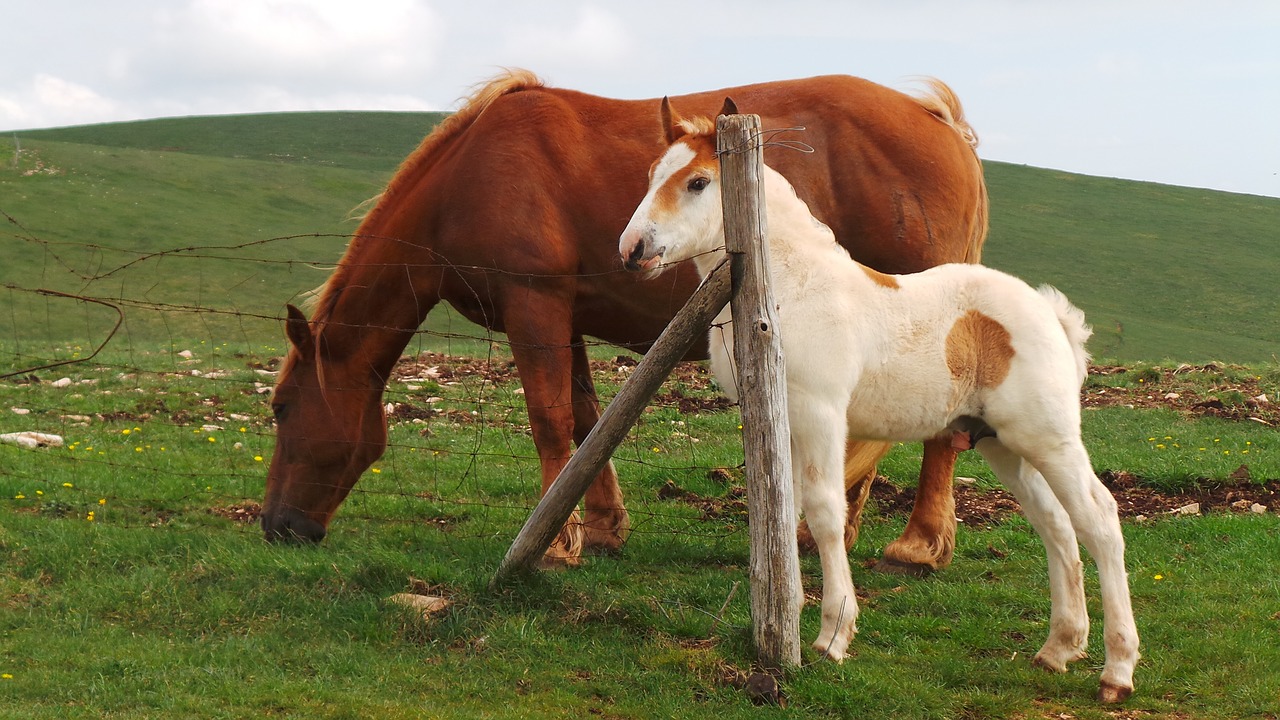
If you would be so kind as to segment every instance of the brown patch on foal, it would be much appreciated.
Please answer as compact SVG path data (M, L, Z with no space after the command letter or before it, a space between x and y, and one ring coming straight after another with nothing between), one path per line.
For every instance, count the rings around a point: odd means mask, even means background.
M879 272L867 266L859 264L861 268L872 281L878 286L890 289L898 289L900 286L895 276Z
M1011 335L1002 324L981 312L970 310L956 321L946 339L946 361L953 380L964 385L979 388L992 388L998 386L1008 374L1014 353L1011 343Z

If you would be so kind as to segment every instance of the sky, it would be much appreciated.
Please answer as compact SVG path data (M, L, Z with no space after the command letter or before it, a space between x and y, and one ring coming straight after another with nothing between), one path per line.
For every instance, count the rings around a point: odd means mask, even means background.
M1280 197L1280 3L1273 0L847 0L730 1L447 0L0 0L5 39L0 45L0 132L174 116L317 110L451 110L475 85L507 67L527 67L553 85L621 98L651 98L770 80L843 72L909 91L919 76L939 77L955 90L980 137L982 158L1079 173Z

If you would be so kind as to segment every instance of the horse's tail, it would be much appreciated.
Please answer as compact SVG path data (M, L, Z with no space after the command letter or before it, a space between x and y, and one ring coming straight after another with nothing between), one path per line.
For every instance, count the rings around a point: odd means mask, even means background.
M965 263L979 263L989 228L989 200L981 161L976 152L979 142L977 133L965 118L963 107L958 97L948 85L940 80L928 77L919 79L926 87L926 91L912 96L920 105L955 130L972 150L977 183L977 196L970 228L970 236L964 259Z
M1045 298L1053 308L1060 324L1072 348L1076 360L1079 383L1082 385L1087 375L1090 356L1085 346L1092 333L1092 329L1087 323L1084 313L1070 302L1063 293L1050 285L1041 285L1037 290L1041 296Z

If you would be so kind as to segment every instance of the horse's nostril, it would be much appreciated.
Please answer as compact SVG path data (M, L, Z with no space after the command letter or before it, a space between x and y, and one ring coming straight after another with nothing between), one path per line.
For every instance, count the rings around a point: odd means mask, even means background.
M640 242L634 246L628 256L628 266L638 266L644 254L644 243Z

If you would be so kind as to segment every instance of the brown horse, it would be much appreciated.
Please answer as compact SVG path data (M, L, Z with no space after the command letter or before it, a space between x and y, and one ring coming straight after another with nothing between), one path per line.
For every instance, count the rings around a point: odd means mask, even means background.
M583 337L590 336L643 353L698 283L692 268L649 279L625 271L615 249L618 236L646 190L646 169L666 148L656 100L624 101L546 87L531 73L513 70L479 88L462 108L439 125L405 161L354 236L322 293L311 323L293 306L285 328L292 344L272 397L278 438L268 476L262 521L267 539L322 540L332 516L358 479L386 448L386 424L381 397L394 364L429 311L442 299L483 327L507 333L523 386L545 491L599 418ZM851 76L827 76L747 86L672 98L686 112L711 115L729 94L748 112L760 114L765 128L806 127L802 140L816 151L810 155L770 148L765 160L782 173L855 258L883 272L910 273L945 262L978 262L987 227L987 197L974 137L951 90L937 81L918 99ZM903 536L885 549L886 562L909 568L932 568L950 562L955 526L951 479L956 453L944 438L927 442L916 505ZM585 523L573 517L547 554L549 558L573 563L585 546L619 548L630 527L614 469L609 465L587 491ZM855 523L877 462L889 446L874 444L850 449L850 522Z

